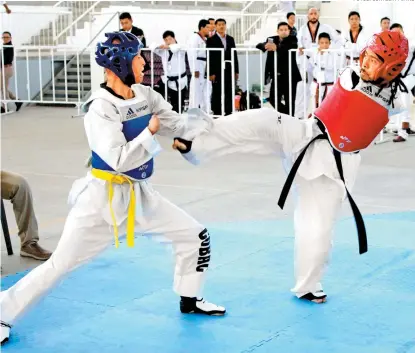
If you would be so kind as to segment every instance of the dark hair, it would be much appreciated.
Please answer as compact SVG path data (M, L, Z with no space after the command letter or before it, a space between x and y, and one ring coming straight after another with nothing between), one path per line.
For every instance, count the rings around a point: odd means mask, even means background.
M129 19L132 20L131 14L127 12L123 12L125 13L121 13L119 17L119 20L125 19Z
M164 39L170 36L170 37L175 38L175 35L173 31L168 30L164 32L163 35L163 39Z
M277 28L278 29L283 26L287 26L289 29L289 26L287 22L279 22Z
M220 18L215 21L215 25L219 22L224 22L226 25L226 20L222 18Z
M7 35L12 36L10 32L9 31L5 31L4 30L3 35L5 34L9 34Z
M293 12L288 12L286 16L287 20L288 19L293 15L295 16L297 15Z
M355 11L351 11L348 16L348 19L351 19L349 18L356 15L357 17L358 15L359 20L360 19L360 15L359 12Z
M329 34L325 32L323 32L319 34L318 39L319 40L323 38L327 38L330 42L331 40L331 38Z
M204 29L208 24L209 26L209 21L205 19L203 19L199 21L198 28L200 31L203 27Z
M209 22L213 20L214 21L216 20L213 18L208 18L208 20Z
M399 28L403 30L403 29L402 25L398 23L395 23L390 26L390 30L394 29L395 28Z
M388 20L390 21L390 18L386 17L383 17L380 21L381 24L383 22L381 21Z

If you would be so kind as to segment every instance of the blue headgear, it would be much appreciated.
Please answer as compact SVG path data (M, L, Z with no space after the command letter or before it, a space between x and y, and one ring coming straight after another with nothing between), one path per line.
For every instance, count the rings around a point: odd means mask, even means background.
M134 57L138 55L143 45L134 34L126 32L104 33L107 38L106 42L99 42L96 47L95 56L97 64L114 72L126 85L130 86L135 83L134 75L132 69L132 62ZM116 40L120 42L116 44L113 43Z

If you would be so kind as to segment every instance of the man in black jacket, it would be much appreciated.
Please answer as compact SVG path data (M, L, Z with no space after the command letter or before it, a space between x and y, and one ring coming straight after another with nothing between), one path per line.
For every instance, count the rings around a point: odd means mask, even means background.
M119 16L120 24L121 28L120 31L125 31L134 34L143 44L146 49L146 43L146 38L145 38L143 30L132 25L133 21L130 13L126 12L124 12ZM144 71L144 72L149 71L151 67L150 66L148 60L144 54L143 58L145 62Z
M221 72L222 64L222 56L221 52L217 50L208 52L209 58L208 62L209 66L209 78L212 82L212 96L211 105L214 115L222 115L222 106L221 102L222 92L222 79L224 79L224 112L226 116L232 113L233 102L232 81L231 49L236 47L234 38L226 34L226 21L223 19L217 19L215 23L216 27L216 34L207 39L206 46L208 48L225 48L224 57L224 73ZM235 50L234 68L235 74L235 79L238 80L239 76L239 69L237 53Z
M275 92L277 88L277 110L282 113L288 114L294 117L295 111L295 103L297 84L302 79L296 61L296 53L288 50L298 48L297 38L290 35L289 25L285 22L278 23L278 36L267 37L267 42L263 43L259 43L256 47L264 52L268 52L266 61L265 72L265 83L271 82L271 87L269 101L271 105L275 108ZM274 59L275 52L277 56L277 79L275 82ZM291 82L290 84L289 63L291 59ZM289 103L291 101L291 112ZM284 97L284 103L281 102Z
M286 18L287 16L287 22L289 26L290 34L292 36L297 36L297 30L295 26L296 16L294 12L288 12Z

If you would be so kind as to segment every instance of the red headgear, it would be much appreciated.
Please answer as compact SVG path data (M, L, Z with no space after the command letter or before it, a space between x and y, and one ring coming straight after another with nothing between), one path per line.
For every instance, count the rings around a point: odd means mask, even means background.
M405 65L405 62L408 56L409 47L407 38L401 32L387 30L373 35L368 41L365 48L364 47L360 54L360 67L362 67L363 60L366 50L368 49L375 53L383 62L375 74L374 80L383 79L383 82L389 82L396 78L403 69Z

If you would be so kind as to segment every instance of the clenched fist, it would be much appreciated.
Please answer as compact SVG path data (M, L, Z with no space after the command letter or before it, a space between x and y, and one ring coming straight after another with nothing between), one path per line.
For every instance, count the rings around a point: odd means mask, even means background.
M150 120L148 126L148 127L150 131L153 135L159 130L160 126L160 121L158 116L157 115L153 115Z

